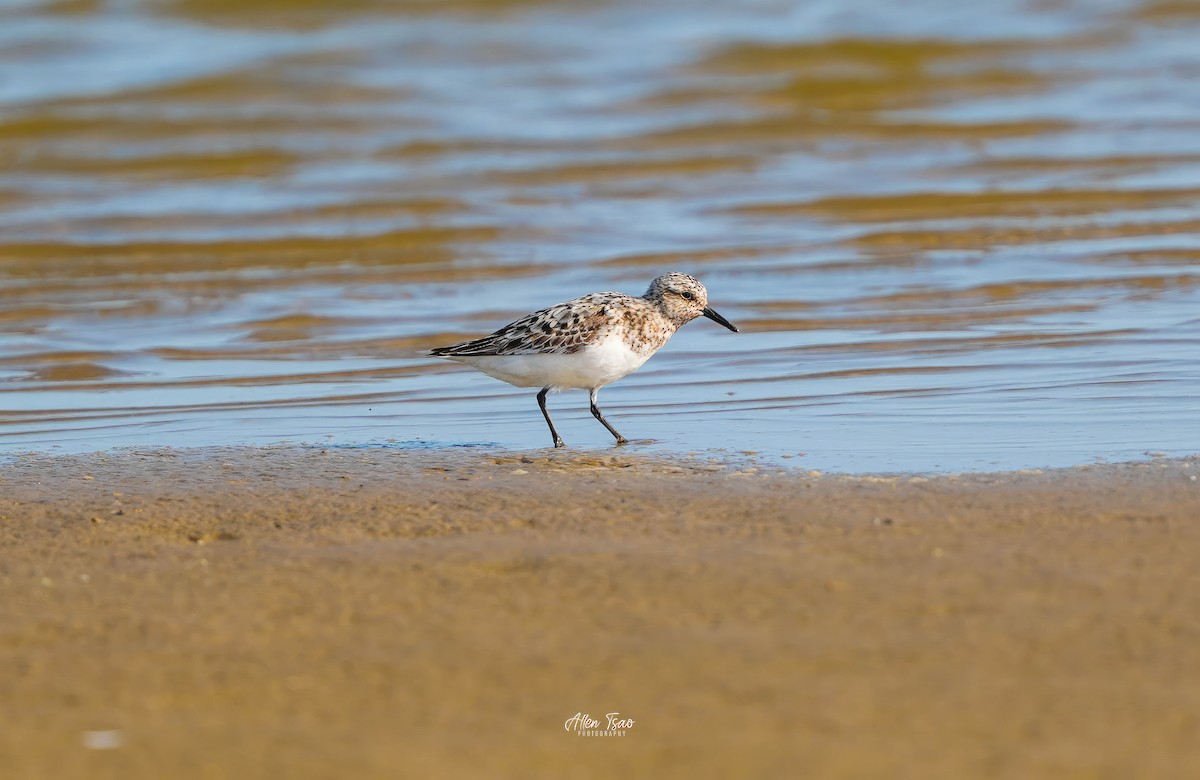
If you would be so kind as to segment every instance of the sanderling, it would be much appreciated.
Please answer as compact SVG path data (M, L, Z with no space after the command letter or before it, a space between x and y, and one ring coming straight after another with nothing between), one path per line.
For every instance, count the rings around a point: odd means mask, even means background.
M431 350L431 354L465 363L493 377L518 387L542 387L536 398L557 447L564 447L546 408L546 396L551 390L588 389L591 414L622 444L628 441L606 420L597 404L597 390L635 371L683 325L702 315L737 333L737 328L707 305L707 290L698 280L684 273L669 273L655 278L641 298L617 292L596 292L527 315L483 338Z

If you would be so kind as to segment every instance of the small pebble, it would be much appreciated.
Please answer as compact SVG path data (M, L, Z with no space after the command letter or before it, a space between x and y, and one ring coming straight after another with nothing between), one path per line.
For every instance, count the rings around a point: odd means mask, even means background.
M97 750L104 750L115 749L121 747L124 740L121 730L98 730L96 731L84 731L81 736L83 746L88 749Z

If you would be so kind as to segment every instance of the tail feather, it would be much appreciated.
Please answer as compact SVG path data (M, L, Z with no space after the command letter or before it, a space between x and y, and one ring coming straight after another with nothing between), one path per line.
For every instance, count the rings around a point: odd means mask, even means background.
M496 355L502 345L496 337L496 333L486 337L443 347L434 348L429 351L431 355L441 357Z

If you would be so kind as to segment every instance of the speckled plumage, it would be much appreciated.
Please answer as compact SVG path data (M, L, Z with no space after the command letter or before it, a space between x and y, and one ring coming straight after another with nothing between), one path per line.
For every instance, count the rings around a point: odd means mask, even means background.
M596 292L531 313L501 328L489 336L447 347L434 349L432 354L448 357L575 353L602 339L610 332L618 333L631 350L654 354L687 319L671 319L650 296L653 286L643 298L616 292ZM700 300L706 300L703 287L687 276L702 293Z
M431 350L431 354L465 363L515 386L542 386L538 399L557 446L563 446L544 405L547 391L577 388L590 390L592 414L613 434L619 444L626 440L606 421L595 403L598 389L634 371L669 340L678 328L697 317L706 316L736 332L736 328L707 306L707 293L702 283L683 273L669 273L655 278L644 295L639 297L616 292L596 292L529 314L485 337Z

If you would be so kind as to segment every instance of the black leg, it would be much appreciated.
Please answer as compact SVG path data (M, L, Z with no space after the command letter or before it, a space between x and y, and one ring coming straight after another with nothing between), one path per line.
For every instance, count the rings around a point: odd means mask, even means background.
M604 417L597 404L597 388L590 391L590 410L594 417L603 424L608 431L615 437L617 444L624 444L628 442Z
M558 434L546 407L546 397L550 389L548 386L541 390L537 396L539 406L548 425L554 441L554 447L559 448L565 447L564 443Z

